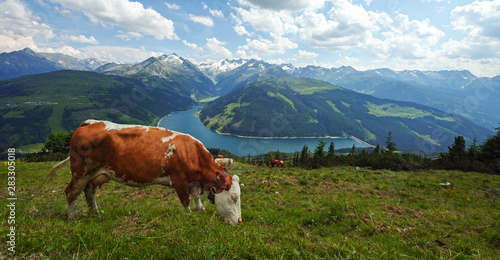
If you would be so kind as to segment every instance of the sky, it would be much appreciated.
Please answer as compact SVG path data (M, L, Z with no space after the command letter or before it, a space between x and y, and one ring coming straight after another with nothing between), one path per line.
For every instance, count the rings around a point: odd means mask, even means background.
M142 61L152 56L175 53L197 64L225 59L256 58L272 63L290 63L297 67L314 65L328 68L332 67L351 66L358 70L385 68L396 70L469 70L477 76L493 77L500 74L500 0L484 1L442 0L233 0L226 1L214 0L199 1L195 0L139 1L113 0L0 0L0 53L16 51L27 47L39 52L57 52L81 58L96 58L104 61L133 63Z

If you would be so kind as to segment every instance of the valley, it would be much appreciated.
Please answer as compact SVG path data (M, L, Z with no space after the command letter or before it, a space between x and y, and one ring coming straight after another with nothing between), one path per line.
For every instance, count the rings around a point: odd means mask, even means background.
M200 101L211 100L199 115L206 127L220 133L253 137L293 137L354 136L369 145L384 144L385 137L390 130L396 143L405 148L428 151L444 151L453 141L454 136L463 135L469 144L472 139L484 140L500 122L500 115L492 112L500 109L497 101L500 91L500 78L479 78L466 71L395 71L384 69L358 71L351 67L327 68L312 66L297 68L290 64L273 65L261 60L224 60L197 65L175 54L153 57L136 64L108 64L91 60L85 61L63 55L37 53L29 49L0 55L0 64L6 68L0 78L12 78L0 81L0 107L2 115L0 126L5 145L21 146L44 142L48 133L73 130L85 119L91 118L112 120L117 122L152 125L170 112L184 110ZM20 63L29 65L20 69ZM57 71L39 74L45 70ZM15 77L24 74L28 76Z

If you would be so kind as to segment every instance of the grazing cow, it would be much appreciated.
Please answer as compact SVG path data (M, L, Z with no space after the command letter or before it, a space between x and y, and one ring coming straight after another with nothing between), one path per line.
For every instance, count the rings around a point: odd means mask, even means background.
M273 160L271 163L271 168L274 167L286 167L285 163L283 161L277 160Z
M155 184L173 187L186 210L189 212L190 194L195 201L197 210L205 211L199 196L208 191L210 200L217 205L219 211L227 223L236 224L242 222L241 215L239 177L235 175L229 175L225 169L214 161L212 156L202 143L189 135L161 128L132 125L122 125L106 121L86 120L74 131L70 145L70 156L52 168L49 177L70 160L72 179L65 190L68 204L68 215L70 219L76 216L76 200L79 194L84 191L87 202L91 211L98 211L95 196L97 187L111 180L130 186L139 187Z
M221 166L227 168L229 168L234 161L232 160L234 159L228 158L217 158L215 159L216 163L217 163Z
M217 157L218 158L224 158L224 156L219 154Z

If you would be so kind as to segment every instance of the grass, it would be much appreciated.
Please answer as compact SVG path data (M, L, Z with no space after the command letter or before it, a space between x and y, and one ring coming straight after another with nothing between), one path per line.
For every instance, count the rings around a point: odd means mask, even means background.
M66 216L66 204L63 192L70 179L68 166L63 167L55 178L45 183L44 178L55 162L41 163L17 162L16 189L16 254L19 258L64 259L251 259L324 259L340 258L369 259L470 259L497 259L500 252L500 176L454 171L428 171L398 172L345 167L308 170L294 168L272 169L235 163L229 171L240 176L242 185L242 203L243 223L236 226L226 225L214 206L203 197L206 213L185 213L172 189L159 186L133 188L113 183L106 184L98 191L97 200L102 214L91 214L86 210L83 193L78 200L79 218L70 222ZM6 236L8 224L1 225L0 258L11 257L7 252ZM2 162L1 179L7 181L5 167ZM8 212L2 209L0 217L6 221ZM1 195L6 203L6 189L2 189ZM452 185L438 185L448 182Z
M21 146L19 148L23 153L30 152L39 152L43 148L45 144L43 143L37 143L33 144Z
M296 111L298 110L296 109L294 104L293 101L292 101L282 94L280 93L267 92L267 95L272 97L276 97L280 98L285 102L290 105L293 110Z
M403 107L396 104L389 103L381 105L377 105L369 102L365 106L369 109L369 113L378 117L397 117L413 119L428 116L432 116L438 120L452 122L456 121L451 117L439 117L434 115L430 112L428 112L412 107Z

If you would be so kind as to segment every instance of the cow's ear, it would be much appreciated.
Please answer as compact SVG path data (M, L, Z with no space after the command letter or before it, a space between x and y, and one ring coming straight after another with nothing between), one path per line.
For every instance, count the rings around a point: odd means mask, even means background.
M229 183L228 184L227 178L228 174L224 172L222 175L220 172L216 172L216 178L217 184L219 187L220 191L226 189Z

